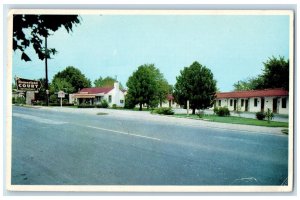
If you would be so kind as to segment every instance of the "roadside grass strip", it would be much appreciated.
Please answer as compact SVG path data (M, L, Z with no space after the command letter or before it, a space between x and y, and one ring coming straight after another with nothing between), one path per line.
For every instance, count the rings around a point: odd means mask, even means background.
M249 118L247 118L232 116L221 117L216 115L205 115L201 116L201 118L197 115L176 114L175 114L174 116L180 118L187 118L192 119L209 121L213 122L217 122L235 124L253 125L256 126L275 127L288 127L288 123L286 122L282 122L270 121L270 123L267 122L269 121L264 120L260 120Z

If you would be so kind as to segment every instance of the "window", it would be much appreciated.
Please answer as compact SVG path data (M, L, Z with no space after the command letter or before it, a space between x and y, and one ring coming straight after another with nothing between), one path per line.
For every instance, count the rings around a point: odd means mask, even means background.
M232 98L231 100L230 98L230 106L232 106L233 102Z
M218 104L219 104L220 107L221 105L221 101L220 99Z
M124 100L120 100L120 103L123 104L124 102Z
M241 102L241 107L245 106L244 105L244 99L242 99Z
M287 104L287 99L286 98L282 98L282 108L286 108Z
M113 96L109 95L109 100L108 100L110 104L112 101L112 97Z
M254 107L258 107L257 106L258 101L256 97L254 100Z

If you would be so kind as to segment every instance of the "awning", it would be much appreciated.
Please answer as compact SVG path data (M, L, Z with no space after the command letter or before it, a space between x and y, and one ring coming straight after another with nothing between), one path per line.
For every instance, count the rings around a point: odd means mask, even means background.
M74 98L95 98L95 95L93 94L74 94Z

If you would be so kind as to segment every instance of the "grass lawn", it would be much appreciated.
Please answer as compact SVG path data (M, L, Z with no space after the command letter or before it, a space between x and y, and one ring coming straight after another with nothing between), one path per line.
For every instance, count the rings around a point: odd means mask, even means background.
M181 118L188 118L202 120L217 122L225 123L238 124L253 125L257 126L276 127L288 127L288 123L286 122L278 122L272 121L269 123L265 120L259 120L255 119L238 117L232 116L222 117L215 115L203 115L202 119L201 117L200 119L198 115L191 115L187 116L186 114L176 114L173 116Z

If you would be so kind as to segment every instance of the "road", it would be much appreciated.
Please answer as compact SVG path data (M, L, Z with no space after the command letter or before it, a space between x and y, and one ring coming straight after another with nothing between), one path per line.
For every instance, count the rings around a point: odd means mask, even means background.
M81 112L60 112L56 110L19 107L13 106L12 129L12 185L33 185L280 185L286 182L288 174L288 136L280 134L265 133L260 131L254 132L249 132L241 130L233 130L203 126L193 126L179 123L171 118L160 118L160 116L153 116L158 120L149 120L145 117L131 118L121 114L97 115Z

